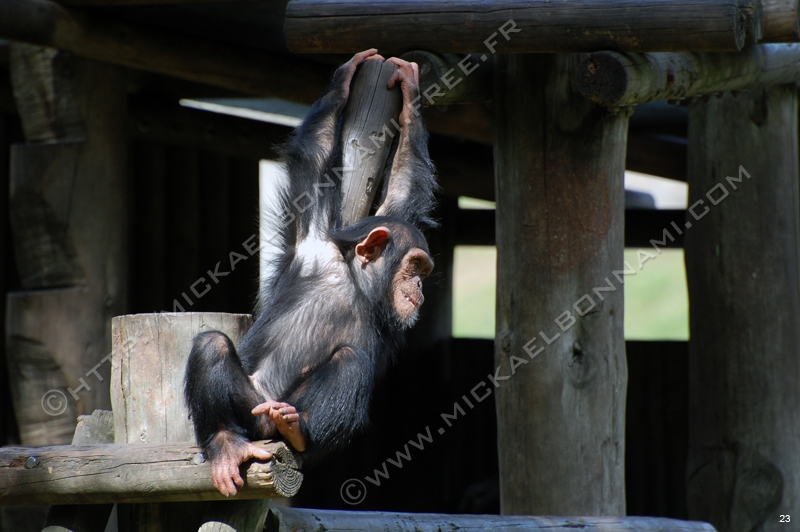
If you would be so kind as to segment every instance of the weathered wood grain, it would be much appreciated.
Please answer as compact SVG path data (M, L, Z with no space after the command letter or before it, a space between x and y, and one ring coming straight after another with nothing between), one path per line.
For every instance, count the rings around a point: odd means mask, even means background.
M552 2L462 0L457 2L442 0L294 0L287 5L285 30L288 47L294 53L355 52L372 47L393 52L421 49L439 52L491 54L495 52L586 52L602 49L636 51L738 51L744 44L748 35L752 41L760 34L759 0L647 0L636 2L621 0L571 0Z
M690 518L708 520L720 530L782 531L794 525L780 522L779 515L800 515L800 385L800 347L800 204L798 200L797 89L793 84L753 90L692 103L689 112L689 211L684 239L690 307L689 372L689 456L687 468L687 504Z
M467 55L459 54L438 54L420 50L416 50L402 54L402 58L410 62L416 62L419 66L421 101L422 106L437 105L447 105L465 103L484 103L491 101L492 81L492 72L491 63L484 63L478 54ZM479 69L474 67L480 65Z
M51 506L44 523L42 532L105 532L114 504L106 504L78 505L68 505L60 504ZM113 412L96 409L91 415L80 416L72 441L73 446L100 444L111 444L114 440Z
M9 212L22 290L7 295L6 333L12 393L23 445L63 444L71 441L76 415L109 406L108 385L109 324L111 316L122 312L126 303L124 178L125 160L125 90L122 72L114 67L44 50L38 47L14 44L10 61L18 105L30 142L12 146ZM77 128L85 131L86 141L74 141ZM54 106L44 114L39 106Z
M797 42L800 38L800 1L796 0L761 0L763 15L763 33L762 42Z
M307 67L304 63L259 51L189 37L85 13L45 0L0 0L0 38L58 48L91 59L167 75L252 94L274 96L310 103L315 101L328 82L327 72Z
M387 81L398 68L393 63L377 60L368 60L360 66L353 79L347 104L343 112L344 120L341 133L343 169L342 176L342 204L343 226L349 225L369 215L376 193L381 189L385 166L394 140L400 131L398 120L402 105L402 97L399 84L391 89L387 89Z
M624 462L624 412L627 375L623 328L623 285L612 273L623 269L624 192L623 179L628 118L624 113L613 114L582 97L569 95L569 78L579 59L576 55L501 55L495 66L495 173L497 212L497 294L495 363L500 380L484 382L495 391L498 417L501 511L505 514L550 515L625 515ZM606 277L614 288L598 296L592 288L606 285Z
M114 410L115 443L145 443L194 442L194 432L183 397L183 381L192 339L201 331L218 330L227 334L236 346L252 322L252 316L243 314L209 313L160 313L119 316L112 319L112 356L111 401ZM204 290L205 284L197 289Z
M176 443L172 444L154 444L67 446L32 448L10 447L0 448L0 505L137 503L183 501L207 501L226 500L212 484L210 466L196 445ZM291 452L282 442L255 442L274 453L274 458L268 463L253 462L241 466L247 482L233 499L258 499L268 497L286 497L294 495L299 489L303 477ZM28 468L32 463L31 456L36 458L36 467Z
M75 99L73 83L69 74L71 67L69 54L55 49L16 43L9 47L9 64L14 97L26 137L28 142L62 141L66 140L81 141L86 139L85 125L79 113Z
M597 52L582 61L573 78L576 86L581 93L591 99L606 106L626 106L658 100L687 98L735 90L743 90L755 85L773 85L800 81L800 44L768 44L749 47L738 54L682 53L627 54L612 52Z
M373 512L354 512L331 510L319 510L295 508L271 508L267 520L266 532L292 532L300 530L324 530L332 532L340 532L356 530L391 530L395 532L430 532L483 531L518 532L544 530L555 532L618 532L622 531L651 532L688 532L693 531L714 532L714 528L706 523L651 517L552 517L442 514Z

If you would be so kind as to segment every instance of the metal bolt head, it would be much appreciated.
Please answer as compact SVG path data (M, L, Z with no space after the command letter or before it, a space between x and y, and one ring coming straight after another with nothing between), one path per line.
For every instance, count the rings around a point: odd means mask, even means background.
M205 462L205 457L202 453L198 452L193 455L192 459L192 463L195 465L199 465Z
M32 469L38 466L39 464L39 460L35 456L31 456L26 459L25 464L25 468L28 469Z

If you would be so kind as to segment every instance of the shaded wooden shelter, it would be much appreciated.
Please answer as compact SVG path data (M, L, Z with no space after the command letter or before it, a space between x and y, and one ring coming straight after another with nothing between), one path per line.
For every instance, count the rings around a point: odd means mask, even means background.
M800 329L797 86L800 74L798 3L790 0L620 1L539 2L308 0L282 1L0 0L0 64L9 74L0 80L0 220L0 283L6 296L1 393L5 394L0 443L33 447L81 442L74 418L111 407L111 317L161 311L249 313L257 278L258 160L271 159L290 128L181 106L179 100L213 102L269 97L269 110L291 116L294 104L310 104L324 90L332 70L352 53L373 46L386 55L407 54L422 65L424 111L442 187L439 211L443 229L429 237L440 273L406 353L375 399L375 430L317 471L308 471L297 502L308 507L351 509L339 492L344 480L386 473L358 509L522 515L601 516L639 515L710 522L718 530L785 530L786 516L800 518ZM684 247L690 299L690 341L684 342L626 342L623 337L623 282L666 247ZM497 330L494 342L451 338L452 249L461 244L498 245ZM627 209L622 179L625 168L689 182L689 210ZM51 504L58 492L33 491L13 497L26 464L39 475L33 450L0 451L0 503ZM143 503L119 508L120 529L143 529L170 514L195 527L190 507L145 504L177 498L139 499L106 493L94 502ZM390 475L386 463L429 426L437 437ZM115 407L116 443L157 445ZM458 196L495 200L496 211L461 211ZM270 527L297 526L311 514L275 511ZM369 524L403 522L404 516L362 516ZM625 247L640 247L638 264L623 263ZM404 522L423 528L441 522L433 517ZM326 515L332 525L348 523L349 514ZM666 526L706 529L704 524L671 521ZM69 530L68 519L53 511L50 518ZM2 524L15 518L6 508Z

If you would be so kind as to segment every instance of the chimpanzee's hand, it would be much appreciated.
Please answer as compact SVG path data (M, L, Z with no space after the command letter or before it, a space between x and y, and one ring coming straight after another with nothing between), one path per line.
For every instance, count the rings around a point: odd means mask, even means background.
M415 107L419 105L415 101L419 95L419 69L417 63L411 63L399 58L393 57L387 60L399 67L388 81L387 86L390 90L396 83L400 83L403 99L403 107L399 118L402 125L407 125L416 114Z
M339 67L335 75L335 83L340 85L340 92L345 102L349 96L350 85L357 68L360 64L367 60L384 60L384 58L377 53L377 49L372 48L356 54L346 63Z
M275 425L277 430L292 446L296 450L300 452L304 451L306 447L305 439L300 429L299 420L300 416L295 407L286 403L270 401L258 405L250 412L257 416L266 414Z

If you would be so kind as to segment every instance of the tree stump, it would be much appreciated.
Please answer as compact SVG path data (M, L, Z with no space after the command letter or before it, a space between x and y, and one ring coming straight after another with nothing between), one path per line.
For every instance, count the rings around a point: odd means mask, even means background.
M112 319L112 367L111 400L114 413L115 443L144 443L195 442L194 432L183 397L183 378L192 340L198 333L208 330L222 330L236 346L253 321L250 315L215 313L162 313L119 316ZM165 503L151 504L119 505L119 531L169 530L174 531L197 529L202 523L201 518L205 503Z

